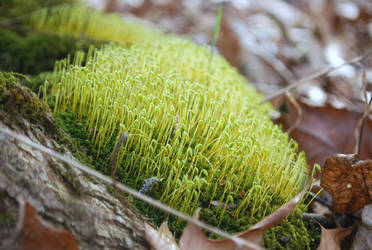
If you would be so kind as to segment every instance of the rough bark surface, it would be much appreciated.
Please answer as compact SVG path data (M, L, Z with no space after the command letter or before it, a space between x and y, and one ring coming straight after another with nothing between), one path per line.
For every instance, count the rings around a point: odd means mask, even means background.
M81 249L149 249L143 237L144 233L144 226L143 219L121 203L115 194L109 192L108 187L99 181L84 175L79 171L53 159L28 146L0 133L0 249L18 249L20 221L18 214L20 199L27 200L36 210L43 219L59 229L67 229L74 235ZM67 138L57 138L64 134L56 124L50 113L46 110L41 110L44 117L43 124L31 122L23 117L21 113L17 114L10 113L0 108L0 127L4 127L23 135L27 136L32 140L52 149L64 153L68 158L73 158L71 152L63 145L56 142ZM25 88L18 86L18 88L25 90L24 95L31 95ZM32 94L29 99L36 98ZM54 131L53 135L50 131Z

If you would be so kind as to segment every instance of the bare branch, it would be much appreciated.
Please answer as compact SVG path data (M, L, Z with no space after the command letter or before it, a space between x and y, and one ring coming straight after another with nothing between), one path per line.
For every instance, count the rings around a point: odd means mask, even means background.
M330 73L331 72L349 64L354 64L362 60L368 56L372 53L372 48L370 48L362 55L353 58L337 66L329 66L315 73L296 81L294 81L289 85L287 87L283 88L275 93L271 94L264 98L265 99L258 104L262 104L289 91L303 83L317 78Z
M281 60L277 58L274 54L270 53L257 42L250 42L249 46L246 47L249 51L249 52L257 56L263 60L263 61L272 66L275 71L286 81L288 82L292 82L296 79L294 75L291 71ZM248 27L249 27L249 23L239 10L232 8L234 12L241 20L245 22ZM279 20L272 15L268 13L266 14L276 22L281 24L282 25Z

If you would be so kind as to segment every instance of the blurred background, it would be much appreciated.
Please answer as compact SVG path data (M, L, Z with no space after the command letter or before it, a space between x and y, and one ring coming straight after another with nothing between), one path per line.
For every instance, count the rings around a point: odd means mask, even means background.
M202 45L211 43L213 30L216 22L216 15L219 5L223 5L223 11L219 35L217 40L216 49L252 83L261 92L268 97L275 95L281 89L296 81L303 81L290 91L290 96L282 95L269 99L281 113L272 117L299 142L300 149L305 150L309 162L323 164L328 157L336 153L355 153L361 123L360 118L366 110L366 100L370 99L372 87L372 57L368 55L372 47L372 0L267 0L263 1L245 0L217 1L183 0L85 0L92 7L108 12L117 12L126 18L134 18L155 26L167 33L174 33L185 36ZM372 158L372 143L369 139L372 135L372 125L369 119L362 137L361 158ZM345 65L316 77L316 73L341 66ZM363 57L348 64L349 60L359 56Z
M324 68L329 65L337 66L349 59L365 53L371 45L372 31L372 2L367 0L348 1L344 0L271 0L261 1L241 0L219 1L181 0L86 0L86 2L95 8L110 12L117 12L127 18L138 18L158 27L168 33L175 33L189 37L199 44L210 44L216 18L217 9L220 3L223 7L221 30L218 39L217 46L218 52L222 55L265 94L271 94L296 79L300 79ZM359 68L355 65L347 65L321 79L316 79L301 85L296 91L302 96L317 105L322 105L328 102L339 108L347 106L345 98L353 100L361 98L360 93ZM371 60L364 60L363 65L367 71L367 82L372 83ZM352 109L358 109L353 101Z
M367 108L366 104L371 96L372 84L372 58L369 54L372 49L372 0L267 0L263 1L245 0L216 1L208 0L82 0L93 8L108 12L115 12L127 19L135 19L147 25L156 27L166 33L173 33L189 38L201 45L210 45L216 21L218 7L223 6L221 25L215 49L245 76L250 83L263 93L279 112L273 115L273 119L278 123L298 141L300 149L306 151L308 162L323 164L328 157L336 153L355 153L361 123L360 119ZM0 0L1 27L12 28L12 18L19 18L40 7L51 6L63 3L76 2L76 0ZM369 118L362 136L361 158L372 158L372 124ZM289 95L278 95L280 90L300 80L300 84L290 90ZM5 65L0 59L0 68ZM336 70L328 70L343 65ZM362 57L351 61L354 57Z

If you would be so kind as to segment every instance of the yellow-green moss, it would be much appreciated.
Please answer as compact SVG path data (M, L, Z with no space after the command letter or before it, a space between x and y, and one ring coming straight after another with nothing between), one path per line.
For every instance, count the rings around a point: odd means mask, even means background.
M160 179L164 178L162 200L170 205L190 214L194 211L200 197L208 197L210 203L214 200L236 204L235 217L244 214L249 206L251 216L267 210L273 197L283 197L285 202L302 189L306 179L306 164L303 154L296 155L296 144L276 126L272 124L266 113L269 107L257 105L262 98L253 88L245 83L243 78L221 57L215 57L213 63L213 72L209 72L208 62L209 51L184 40L178 39L171 39L158 43L135 44L128 49L119 45L109 45L101 50L96 50L87 56L86 65L82 67L83 54L78 54L71 65L67 60L57 64L52 86L52 95L55 99L55 111L64 111L69 108L85 121L87 132L99 150L113 138L117 141L123 131L129 132L131 138L119 154L119 163L124 162L119 171L127 173L135 179L134 184L141 185L145 179L155 175ZM236 195L244 191L246 196L239 200ZM222 210L217 212L221 215L226 211Z
M19 22L30 14L30 13L43 7L65 4L70 4L78 2L80 0L1 0L0 11L0 20L2 23L2 25L11 25L15 23Z
M52 91L49 97L54 99L54 112L61 117L72 114L77 117L84 129L86 143L95 153L90 156L100 161L100 169L109 174L108 164L114 147L124 131L129 133L129 139L120 151L117 176L120 181L139 189L147 178L155 176L163 180L154 187L150 195L190 215L199 206L204 208L203 219L228 231L238 231L262 218L287 201L302 189L307 177L307 167L303 153L297 154L297 144L272 123L267 114L271 107L267 105L258 105L262 98L221 56L214 56L210 62L210 50L196 46L192 42L126 23L116 16L104 15L98 12L89 13L85 7L71 9L62 7L48 11L43 10L34 15L31 24L41 31L54 31L60 35L81 36L98 40L123 41L131 45L111 44L99 50L92 50L86 55L78 53L73 60L67 59L56 64L53 76L46 83L45 87L51 87ZM289 248L309 248L309 238L298 211L278 228L271 229L265 237L265 243L268 247L279 248L279 235L290 235L293 239ZM154 209L133 200L142 211L148 212L160 221L165 218ZM232 210L210 206L212 201L235 206ZM169 226L176 227L179 223L172 221ZM114 32L108 31L113 28L122 27Z
M125 20L118 14L106 14L83 5L76 5L72 7L68 5L62 5L51 8L47 8L41 9L33 13L31 17L26 24L29 27L38 31L52 33L64 36L71 36L77 38L86 38L101 41L110 41L125 42L129 44L159 39L162 38L161 32L154 29L150 29L136 21Z
M98 42L87 41L70 38L60 37L55 35L35 33L29 34L20 34L10 30L0 29L0 53L1 57L0 64L0 70L5 71L20 72L24 74L38 74L45 71L53 71L55 61L63 59L78 50L88 51L89 47L94 45L99 46Z

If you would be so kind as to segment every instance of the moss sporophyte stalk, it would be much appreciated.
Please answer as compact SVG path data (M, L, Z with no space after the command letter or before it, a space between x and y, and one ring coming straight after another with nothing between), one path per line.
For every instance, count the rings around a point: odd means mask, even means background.
M60 9L37 12L43 17L38 19L36 14L32 20L39 20L37 26L39 30L59 30L62 34L82 35L101 40L126 41L107 44L98 49L90 49L88 53L77 52L75 56L56 63L54 72L45 83L43 98L53 98L54 114L73 113L84 127L84 132L96 149L96 157L119 142L121 135L126 131L129 137L118 153L117 174L119 180L140 189L147 179L154 177L160 180L148 194L175 208L190 215L200 206L212 208L212 201L222 205L213 209L213 224L231 223L231 219L226 220L226 215L240 225L249 225L276 209L302 190L307 179L307 164L303 153L297 153L297 144L271 122L269 117L270 105L258 105L263 98L252 86L248 85L243 77L220 56L214 55L211 63L209 48L199 47L190 41L141 28L139 32L131 30L102 33L101 27L120 24L120 19L94 12L94 25L89 26L88 16L80 6L76 11L72 8L60 7ZM299 214L280 228L298 239L308 235ZM308 249L309 243L305 240L302 244ZM84 33L82 27L90 27ZM125 36L129 31L135 35ZM106 168L110 168L108 160Z

